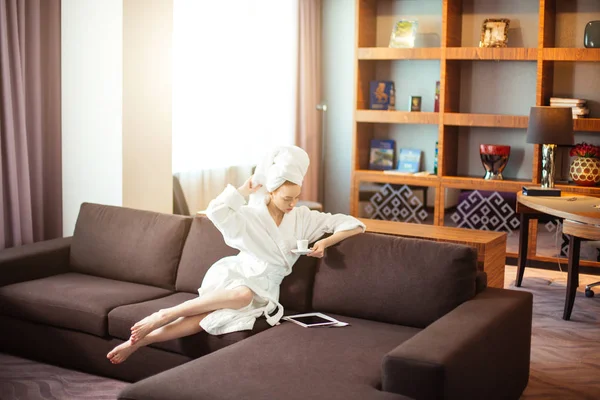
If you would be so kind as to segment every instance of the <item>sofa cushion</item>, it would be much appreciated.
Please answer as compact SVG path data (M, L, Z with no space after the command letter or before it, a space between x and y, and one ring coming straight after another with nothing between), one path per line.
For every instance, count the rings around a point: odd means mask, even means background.
M210 335L205 332L174 340L156 343L150 346L177 353L191 357L199 357L222 348L267 329L269 326L265 318L258 318L253 330L236 332L223 335ZM184 292L178 292L168 296L135 304L123 305L112 310L108 316L108 331L111 336L124 340L128 340L130 336L130 328L138 321L156 311L180 304L189 299L197 298L199 296Z
M342 328L303 328L290 322L284 322L280 325L221 350L128 386L120 394L120 399L244 399L248 400L277 399L295 400L314 399L406 399L399 395L380 391L381 381L381 365L384 355L418 333L419 329L345 317L329 314L351 324Z
M327 249L326 256L321 260L315 277L313 307L317 310L373 320L423 328L475 295L477 266L475 250L467 246L369 233L351 237Z
M177 274L176 286L177 290L196 294L208 269L221 258L238 254L239 251L228 246L225 242L221 233L205 215L195 217L185 244ZM300 257L294 266L291 274L283 279L280 289L280 301L284 308L289 308L302 312L310 310L312 295L312 288L316 266L316 259L312 257Z
M65 328L77 330L104 337L108 334L107 319L108 312L118 306L144 301L168 295L170 291L159 288L76 273L65 273L35 280L0 287L0 313L20 319Z
M87 203L82 203L76 224L70 254L70 264L73 271L101 277L149 285L170 289L174 289L176 272L184 242L192 219L187 217L126 208Z

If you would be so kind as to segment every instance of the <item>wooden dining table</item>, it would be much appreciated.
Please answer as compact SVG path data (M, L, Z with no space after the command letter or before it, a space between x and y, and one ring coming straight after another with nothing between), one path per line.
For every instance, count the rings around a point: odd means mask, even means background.
M516 210L520 215L520 229L518 263L516 282L517 287L521 286L527 261L529 226L529 221L536 220L543 215L553 216L563 220L563 234L567 235L569 239L567 285L563 319L569 321L571 314L579 281L579 265L581 240L600 240L600 198L593 197L563 192L560 197L537 196L526 196L521 193L517 193L517 205Z

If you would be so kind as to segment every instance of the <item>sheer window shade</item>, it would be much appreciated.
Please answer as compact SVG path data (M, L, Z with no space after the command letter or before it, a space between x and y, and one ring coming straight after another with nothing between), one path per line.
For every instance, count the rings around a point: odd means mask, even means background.
M197 0L174 0L173 75L173 173L185 173L253 165L266 147L276 144L293 144L295 131L298 33L298 0L235 0L219 1Z

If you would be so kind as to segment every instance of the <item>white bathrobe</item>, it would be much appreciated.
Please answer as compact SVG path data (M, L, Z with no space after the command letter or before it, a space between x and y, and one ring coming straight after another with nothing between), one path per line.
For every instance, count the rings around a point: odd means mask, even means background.
M297 207L285 215L279 227L275 224L264 203L247 207L244 197L230 184L217 198L210 203L206 214L220 231L228 245L241 251L238 255L224 258L213 264L206 274L198 292L200 296L216 289L231 289L243 285L251 289L255 294L252 302L241 309L223 309L212 312L203 319L200 324L205 331L214 335L252 329L257 318L264 314L270 326L277 324L283 314L283 308L279 302L279 289L283 278L291 273L292 267L299 256L290 251L296 248L297 239L308 239L311 244L324 234L353 229L360 226L365 230L365 225L355 218L347 215L323 213L311 210L306 207Z

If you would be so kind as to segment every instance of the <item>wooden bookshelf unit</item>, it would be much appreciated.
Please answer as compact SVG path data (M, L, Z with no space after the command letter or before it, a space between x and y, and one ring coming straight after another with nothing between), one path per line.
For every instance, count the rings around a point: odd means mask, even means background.
M448 190L491 191L513 195L525 185L539 185L541 178L541 146L524 143L528 121L528 106L514 113L482 111L475 106L466 105L469 94L479 90L479 83L469 81L469 71L482 69L525 68L531 79L515 77L531 84L516 93L509 92L501 101L509 110L512 96L531 99L529 106L547 106L551 97L583 97L576 91L566 94L561 78L565 65L585 65L600 72L600 49L584 49L582 40L564 39L567 23L570 30L582 35L585 25L582 20L600 19L600 3L586 0L539 0L530 2L478 0L356 0L355 65L355 94L352 145L350 213L361 218L361 185L376 183L425 187L435 191L433 205L423 205L433 213L426 223L435 226L453 226L450 222ZM433 130L428 142L421 145L423 152L429 151L426 169L431 171L431 141L438 141L437 174L426 176L402 175L369 170L370 140L395 138L397 148L415 147L415 138L424 129ZM472 129L490 131L488 143L503 144L507 136L523 140L515 152L522 162L519 172L502 180L487 180L464 172L465 159L480 151L463 136ZM419 67L410 76L405 73L407 63L422 65L430 70L439 63L439 75L434 76L440 83L439 112L423 108L422 112L411 112L406 109L407 97L397 98L401 89L419 78ZM385 36L390 37L392 22L402 19L417 19L418 7L429 7L422 14L429 18L421 33L439 29L428 36L438 36L438 46L424 45L420 47L401 49L387 47ZM513 27L534 30L537 21L537 35L524 32L522 40L510 40L506 48L488 48L472 47L479 42L478 31L488 11L491 19L507 13ZM396 111L378 111L369 109L369 83L374 80L394 80L396 88ZM591 118L573 119L576 141L586 141L600 146L600 107L591 111ZM538 224L531 224L529 239L529 259L556 262L556 258L536 253ZM571 184L556 184L563 191L600 197L600 187L582 187ZM600 103L600 93L586 98L595 104ZM600 76L593 73L587 79L598 82ZM581 265L600 266L594 259ZM506 256L515 257L517 252L508 251ZM580 13L578 3L585 5ZM433 99L435 85L429 94ZM432 17L432 9L439 14ZM515 11L505 3L514 5Z

